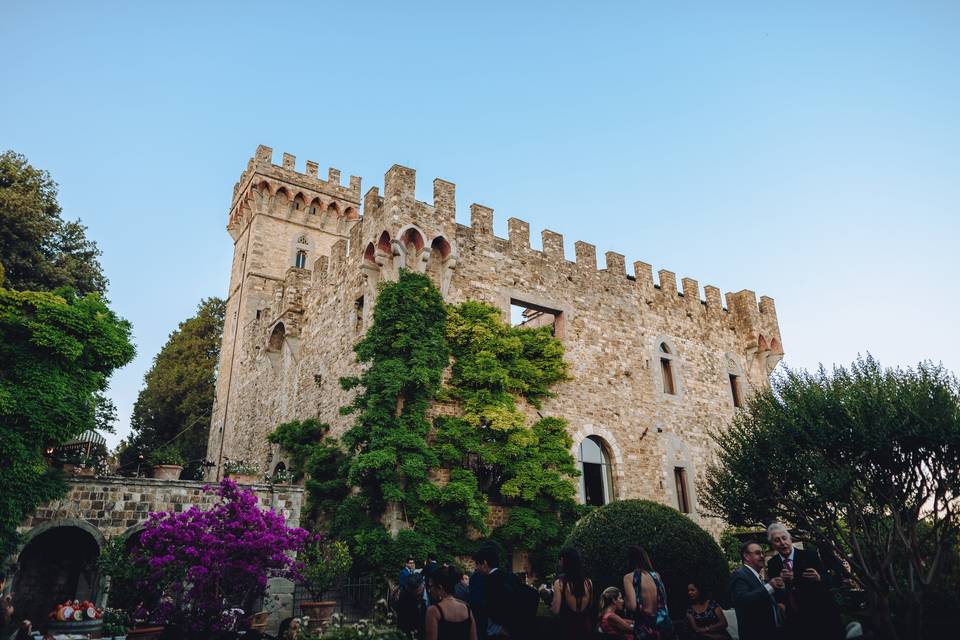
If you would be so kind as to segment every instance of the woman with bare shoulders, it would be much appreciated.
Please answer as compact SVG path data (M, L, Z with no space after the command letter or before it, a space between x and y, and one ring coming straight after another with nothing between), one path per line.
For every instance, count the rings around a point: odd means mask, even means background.
M626 608L634 613L634 639L639 640L667 640L675 637L666 602L666 592L661 578L655 570L647 553L641 546L635 545L628 550L628 557L632 571L624 575L623 580Z
M425 618L425 640L477 640L477 630L473 614L468 605L454 597L455 590L462 577L454 567L442 567L434 570L428 578L430 599L433 604L427 608Z
M560 563L561 575L554 583L551 610L554 614L559 615L561 632L559 637L565 640L581 640L590 638L593 630L592 617L593 586L591 581L585 577L580 556L576 549L567 547L560 551Z

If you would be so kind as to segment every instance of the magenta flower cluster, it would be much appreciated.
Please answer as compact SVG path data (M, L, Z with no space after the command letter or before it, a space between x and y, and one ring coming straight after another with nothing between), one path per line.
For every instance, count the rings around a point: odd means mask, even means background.
M183 512L152 513L141 536L142 556L148 561L153 589L159 588L163 599L152 617L158 622L178 625L194 634L228 629L232 622L231 607L246 607L265 592L269 577L283 577L300 581L299 566L292 554L303 549L311 535L304 529L287 527L283 516L273 511L259 509L256 496L250 491L239 489L235 482L225 478L217 487L206 487L221 499L207 511L194 506Z

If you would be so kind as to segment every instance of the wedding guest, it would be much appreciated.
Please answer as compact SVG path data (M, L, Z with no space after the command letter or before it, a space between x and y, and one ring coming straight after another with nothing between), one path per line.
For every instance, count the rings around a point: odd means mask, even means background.
M730 636L727 632L727 622L721 606L714 600L708 597L704 590L696 582L691 582L687 588L688 597L691 603L686 612L686 619L688 627L699 638L710 640L729 640Z
M624 598L620 590L616 587L609 587L601 593L601 609L599 625L599 631L607 635L626 640L633 638L633 622L622 617L624 609Z
M559 616L560 622L561 637L567 640L583 640L590 637L593 630L591 605L593 593L592 581L585 576L579 552L570 546L560 551L560 566L561 574L554 583L551 611Z
M665 586L660 576L655 570L647 552L639 544L628 549L628 560L633 570L623 576L625 603L628 611L634 612L634 637L638 640L663 640L674 637L672 622L669 616Z
M764 569L764 553L759 543L751 541L741 545L741 557L743 564L732 573L730 583L731 598L736 612L738 632L740 640L768 640L780 638L783 619L775 594L778 590L782 592L785 586L782 577L775 577L765 584L759 573Z
M430 599L435 603L427 608L425 618L425 640L477 640L477 630L474 618L469 606L452 595L461 579L459 572L452 567L440 567L432 571L428 579L429 583Z

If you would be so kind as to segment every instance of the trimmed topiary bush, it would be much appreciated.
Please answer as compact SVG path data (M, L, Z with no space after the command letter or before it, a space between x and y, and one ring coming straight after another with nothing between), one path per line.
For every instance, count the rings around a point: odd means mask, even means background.
M593 511L580 521L567 539L565 545L574 547L581 553L587 575L594 581L595 589L598 593L608 586L622 587L622 577L633 568L628 566L627 551L630 546L640 544L647 550L654 566L665 582L671 618L682 618L687 606L686 585L692 580L698 582L711 596L720 601L727 601L727 583L729 575L726 561L718 544L705 530L674 509L646 500L624 500L611 503Z

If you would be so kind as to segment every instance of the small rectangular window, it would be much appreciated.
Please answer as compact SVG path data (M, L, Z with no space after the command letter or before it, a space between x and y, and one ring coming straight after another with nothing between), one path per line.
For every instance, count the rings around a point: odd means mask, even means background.
M660 358L663 387L663 392L671 395L675 395L675 387L672 369L672 364L669 358Z
M562 311L542 306L516 299L511 299L510 317L512 326L519 327L534 328L549 326L555 337L562 339L564 334L564 319Z
M683 467L675 467L674 471L677 496L677 502L679 511L683 513L690 513L687 485L685 470Z
M738 376L733 374L729 374L729 379L733 402L734 406L738 408L742 407L742 403Z

